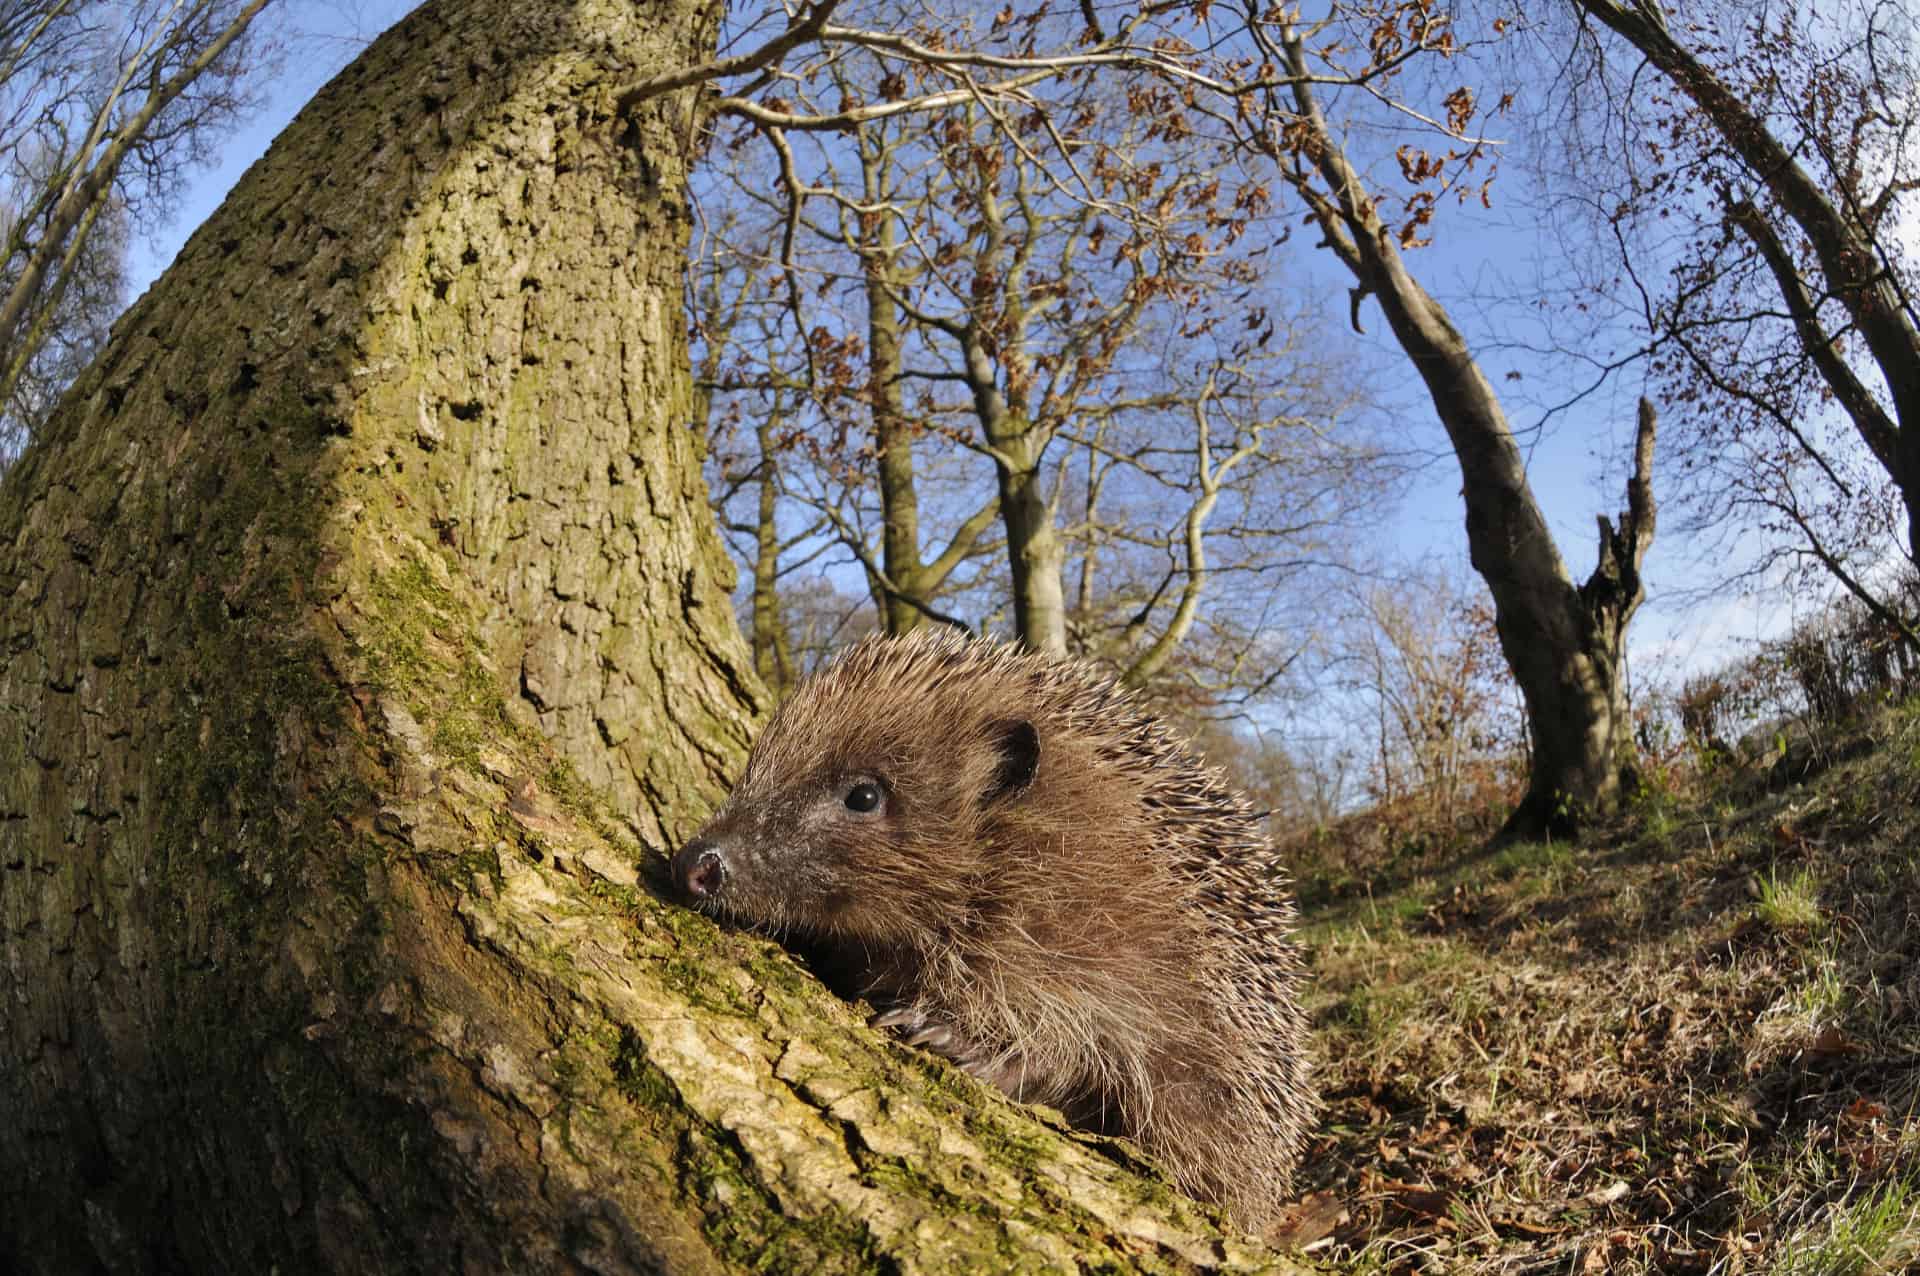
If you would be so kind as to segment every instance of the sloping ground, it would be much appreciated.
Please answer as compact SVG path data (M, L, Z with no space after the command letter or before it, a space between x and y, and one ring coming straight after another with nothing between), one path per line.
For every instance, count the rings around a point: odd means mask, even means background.
M1428 850L1363 864L1342 861L1339 834L1301 874L1307 936L1317 967L1314 1013L1328 1105L1322 1140L1311 1152L1293 1241L1344 1270L1396 1272L1896 1272L1920 1269L1920 702L1880 713L1814 752L1832 764L1795 784L1786 773L1811 769L1799 756L1770 768L1715 767L1681 779L1663 775L1629 818L1575 846L1526 845L1495 852Z

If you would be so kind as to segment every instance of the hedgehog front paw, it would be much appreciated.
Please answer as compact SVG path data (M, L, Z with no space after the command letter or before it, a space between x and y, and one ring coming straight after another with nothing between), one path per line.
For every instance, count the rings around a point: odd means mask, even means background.
M871 1021L871 1026L892 1031L907 1044L923 1048L941 1056L975 1077L1004 1089L1005 1061L1001 1053L964 1034L952 1023L919 1007L909 1005L894 1008L877 1015Z
M888 1010L875 1016L869 1023L873 1028L896 1030L895 1035L910 1045L923 1047L959 1062L954 1052L962 1039L951 1024L930 1014L920 1007L905 1005Z

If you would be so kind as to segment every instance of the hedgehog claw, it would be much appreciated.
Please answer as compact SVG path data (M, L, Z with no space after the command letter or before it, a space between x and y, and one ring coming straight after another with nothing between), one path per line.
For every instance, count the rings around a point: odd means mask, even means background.
M910 1007L897 1007L875 1016L869 1023L874 1028L896 1030L896 1035L907 1045L923 1048L948 1059L964 1069L971 1071L978 1066L978 1051L956 1031L953 1025L930 1016L923 1011Z

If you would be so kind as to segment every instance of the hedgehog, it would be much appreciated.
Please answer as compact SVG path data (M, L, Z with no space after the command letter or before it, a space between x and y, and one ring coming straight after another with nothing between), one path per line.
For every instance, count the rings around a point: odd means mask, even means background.
M793 691L761 734L731 795L671 861L675 886L700 911L771 934L802 955L839 995L875 1007L874 1024L944 1057L1019 1101L1052 1105L1076 1128L1134 1139L1191 1195L1225 1205L1238 1225L1259 1232L1274 1223L1315 1113L1289 882L1250 804L1128 692L1093 667L954 632L861 640Z

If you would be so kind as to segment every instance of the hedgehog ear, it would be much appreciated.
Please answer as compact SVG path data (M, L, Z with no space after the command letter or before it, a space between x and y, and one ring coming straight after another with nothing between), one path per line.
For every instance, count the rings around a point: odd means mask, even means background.
M991 724L988 729L989 741L997 755L994 773L983 800L989 802L1016 795L1026 789L1036 777L1040 755L1040 745L1036 729L1029 720L1001 720Z

